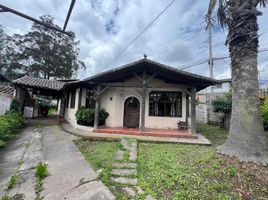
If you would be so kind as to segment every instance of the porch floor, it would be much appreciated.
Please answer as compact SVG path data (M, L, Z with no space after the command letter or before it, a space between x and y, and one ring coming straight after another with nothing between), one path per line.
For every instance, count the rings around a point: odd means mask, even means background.
M187 130L182 130L162 129L157 129L147 128L143 131L140 131L139 128L133 128L117 127L113 128L109 127L101 127L101 128L93 130L94 133L98 133L115 134L131 135L144 136L164 137L179 138L197 139L198 137Z

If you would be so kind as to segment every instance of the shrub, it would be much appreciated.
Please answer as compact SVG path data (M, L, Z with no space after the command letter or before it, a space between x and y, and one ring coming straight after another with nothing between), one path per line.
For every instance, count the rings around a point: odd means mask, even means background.
M11 103L10 106L10 111L14 111L19 112L20 103L19 103L18 99L14 98L13 98Z
M90 108L80 107L82 108L79 108L75 115L76 117L77 123L81 125L89 126L93 126L94 124L94 120L95 110ZM105 111L105 109L100 109L99 116L99 125L105 125L105 122L109 115L108 112Z
M7 140L16 134L18 130L24 126L25 125L23 117L18 113L13 111L9 111L6 115L0 117L0 147L4 147L6 144Z
M219 97L218 97L214 100L212 102L213 111L217 113L222 113L222 114L219 119L220 121L220 127L227 129L229 129L230 123L230 119L231 115L230 115L232 108L232 94L233 93L229 92L224 95L225 96Z
M263 102L261 106L261 115L263 120L264 128L267 132L268 128L268 98L266 98Z
M232 108L232 96L231 92L226 93L223 97L219 97L212 101L212 104L214 112L221 112L227 114L231 112Z

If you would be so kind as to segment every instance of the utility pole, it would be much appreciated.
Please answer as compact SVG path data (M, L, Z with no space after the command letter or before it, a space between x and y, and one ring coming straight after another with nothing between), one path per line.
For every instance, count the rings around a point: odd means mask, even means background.
M213 57L212 52L212 25L211 22L208 26L209 36L208 35L209 50L209 58L208 62L209 66L210 78L211 78L215 77L213 75L213 59L212 55ZM212 95L214 91L213 90L213 86L211 86L211 93Z

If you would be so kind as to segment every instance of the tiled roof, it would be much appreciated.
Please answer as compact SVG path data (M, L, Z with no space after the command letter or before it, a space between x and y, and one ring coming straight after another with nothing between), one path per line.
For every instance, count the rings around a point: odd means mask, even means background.
M22 77L13 81L14 84L17 85L29 87L36 88L48 89L53 90L61 90L66 83L61 82L56 80L50 80L39 78L27 76L23 76L25 77Z
M6 85L0 85L0 94L4 94L8 96L12 97L14 93L14 88L12 86Z

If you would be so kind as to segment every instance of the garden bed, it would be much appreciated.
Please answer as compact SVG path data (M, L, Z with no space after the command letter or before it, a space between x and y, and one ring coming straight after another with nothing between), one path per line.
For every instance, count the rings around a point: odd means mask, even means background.
M224 142L227 137L228 132L215 126L203 125L198 127L198 131L204 134L212 143L211 147L204 146L173 144L138 143L138 184L144 190L146 195L149 194L157 199L244 199L265 199L268 195L268 180L264 177L268 177L268 167L263 167L250 163L242 163L234 159L219 156L216 152L216 147ZM100 176L101 180L114 192L118 199L129 199L125 197L113 190L113 185L109 179L111 175L111 166L114 160L116 150L120 144L119 142L90 141L86 140L79 140L77 144L80 150L93 167L97 170L103 169ZM135 199L143 199L145 195L138 195Z

